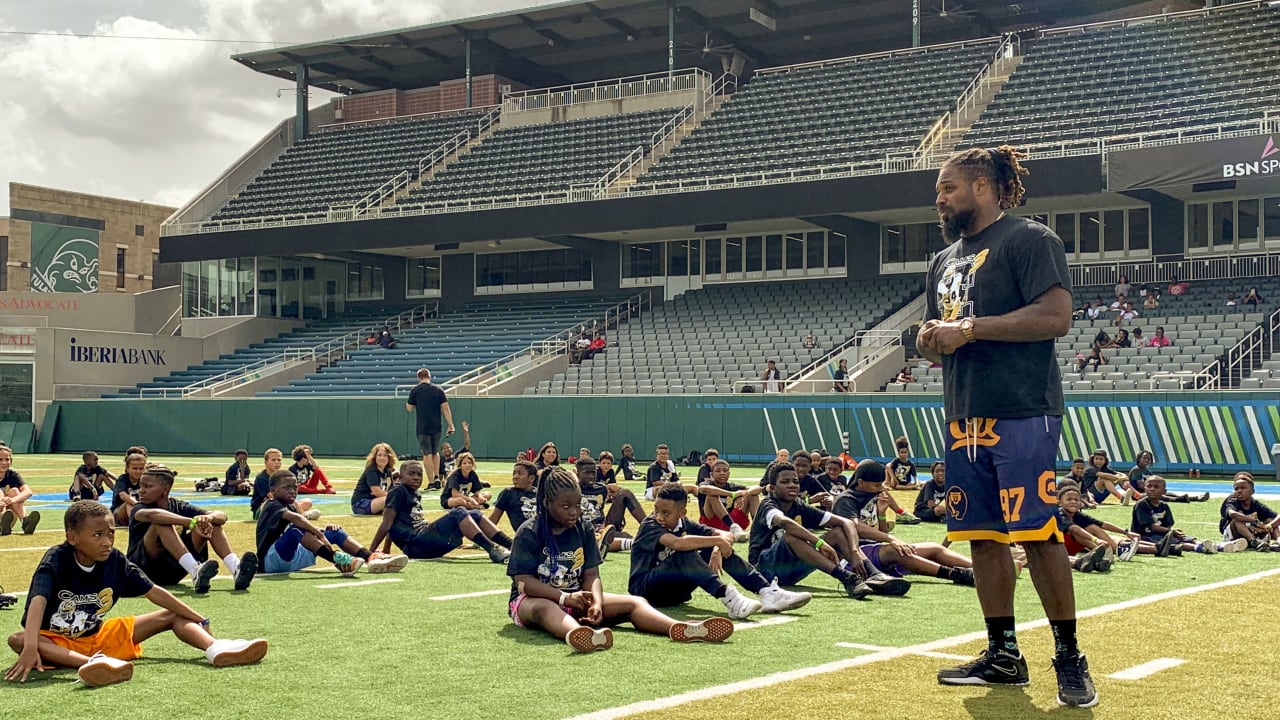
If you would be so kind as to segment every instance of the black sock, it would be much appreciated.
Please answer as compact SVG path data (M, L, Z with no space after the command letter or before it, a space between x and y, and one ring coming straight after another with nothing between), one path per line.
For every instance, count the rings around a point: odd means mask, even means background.
M470 538L473 543L483 550L487 552L492 550L494 546L492 541L481 532L477 532L474 537Z
M714 592L712 594L713 597L717 599L722 599L726 596L728 588L727 584L721 584L719 588Z
M315 555L329 562L333 563L336 558L332 549L329 545L324 545L315 552Z
M837 565L828 573L833 577L843 583L848 581L854 577L853 573L844 567Z
M499 531L493 536L492 541L496 544L510 550L512 547L512 539L503 532Z
M352 554L358 557L367 561L371 558L371 552L366 548L362 548Z
M1016 655L1019 651L1016 637L1015 620L1013 616L1004 616L1000 617L989 617L985 619L988 635L989 647L991 651L1001 650Z
M1077 622L1074 618L1070 620L1050 620L1049 623L1052 630L1055 642L1055 654L1060 657L1075 655L1079 653L1076 634Z

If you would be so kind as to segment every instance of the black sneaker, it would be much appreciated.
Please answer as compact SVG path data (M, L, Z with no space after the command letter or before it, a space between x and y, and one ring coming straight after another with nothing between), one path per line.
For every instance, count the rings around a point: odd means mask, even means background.
M910 582L904 579L890 576L882 572L879 572L869 576L866 580L866 584L875 594L895 597L907 595L911 586Z
M250 551L245 553L240 559L238 570L234 575L234 590L239 591L247 590L256 574L258 569L258 560L256 554Z
M36 510L32 510L22 521L21 526L23 534L30 535L34 533L40 521L41 517L40 512Z
M1083 556L1078 570L1085 573L1097 571L1102 571L1100 567L1105 558L1108 546L1104 544L1099 544L1098 546Z
M6 536L11 534L13 526L16 521L16 514L10 509L6 509L0 512L0 536Z
M1156 557L1167 557L1171 555L1176 539L1172 532L1167 532L1157 545Z
M954 584L971 587L976 585L972 569L968 568L952 568L950 575L950 579Z
M1099 699L1088 670L1087 658L1081 652L1074 655L1058 657L1053 660L1059 687L1057 698L1058 704L1072 707L1089 708L1098 704Z
M1020 654L1014 655L1002 650L994 651L989 649L976 659L963 665L939 670L937 676L939 683L946 685L1008 685L1023 686L1029 684L1028 668L1024 657Z
M861 600L865 599L872 594L873 590L864 579L856 575L853 575L847 580L841 582L848 596L853 599L857 600Z
M1210 493L1204 492L1203 494L1193 499L1193 501L1198 502L1207 502L1210 497Z
M606 525L602 527L598 540L598 551L602 562L605 559L608 553L613 540L617 534L617 530L611 525Z
M212 579L218 574L218 563L214 560L209 560L200 564L196 572L193 577L193 589L196 594L205 594L209 592Z
M4 609L16 605L18 601L18 597L16 595L5 593L3 587L0 587L0 609Z

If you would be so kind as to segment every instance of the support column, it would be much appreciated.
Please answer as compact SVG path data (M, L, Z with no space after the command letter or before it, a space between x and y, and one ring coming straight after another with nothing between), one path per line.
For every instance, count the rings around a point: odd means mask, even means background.
M469 36L465 38L465 63L466 67L465 72L466 107L470 109L473 105L472 62L472 42Z
M912 9L912 47L919 47L921 44L921 13L920 0L913 0Z
M309 133L309 67L302 63L295 64L296 94L295 141L307 137Z
M675 68L675 19L676 11L675 0L668 0L668 69L669 75L673 75Z

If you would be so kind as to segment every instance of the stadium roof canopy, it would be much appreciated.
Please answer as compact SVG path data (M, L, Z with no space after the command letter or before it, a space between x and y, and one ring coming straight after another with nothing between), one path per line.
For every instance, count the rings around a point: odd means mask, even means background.
M670 11L674 8L675 68L699 66L719 75L723 63L737 55L751 68L777 66L907 47L912 44L912 2L906 0L571 0L536 8L236 55L233 59L257 71L295 82L295 66L305 64L311 86L346 94L383 90L426 87L465 76L467 39L471 43L472 75L494 73L535 88L667 71ZM1043 27L1203 6L1203 0L1072 0L1026 0L1016 3L976 0L920 0L922 44L939 44Z

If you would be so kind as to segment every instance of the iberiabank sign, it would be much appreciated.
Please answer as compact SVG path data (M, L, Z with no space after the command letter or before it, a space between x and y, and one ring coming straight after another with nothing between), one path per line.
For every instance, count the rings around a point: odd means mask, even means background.
M1108 154L1108 190L1113 191L1183 185L1247 178L1280 178L1280 142L1276 138L1280 136L1261 135L1255 136L1134 150L1112 152Z

